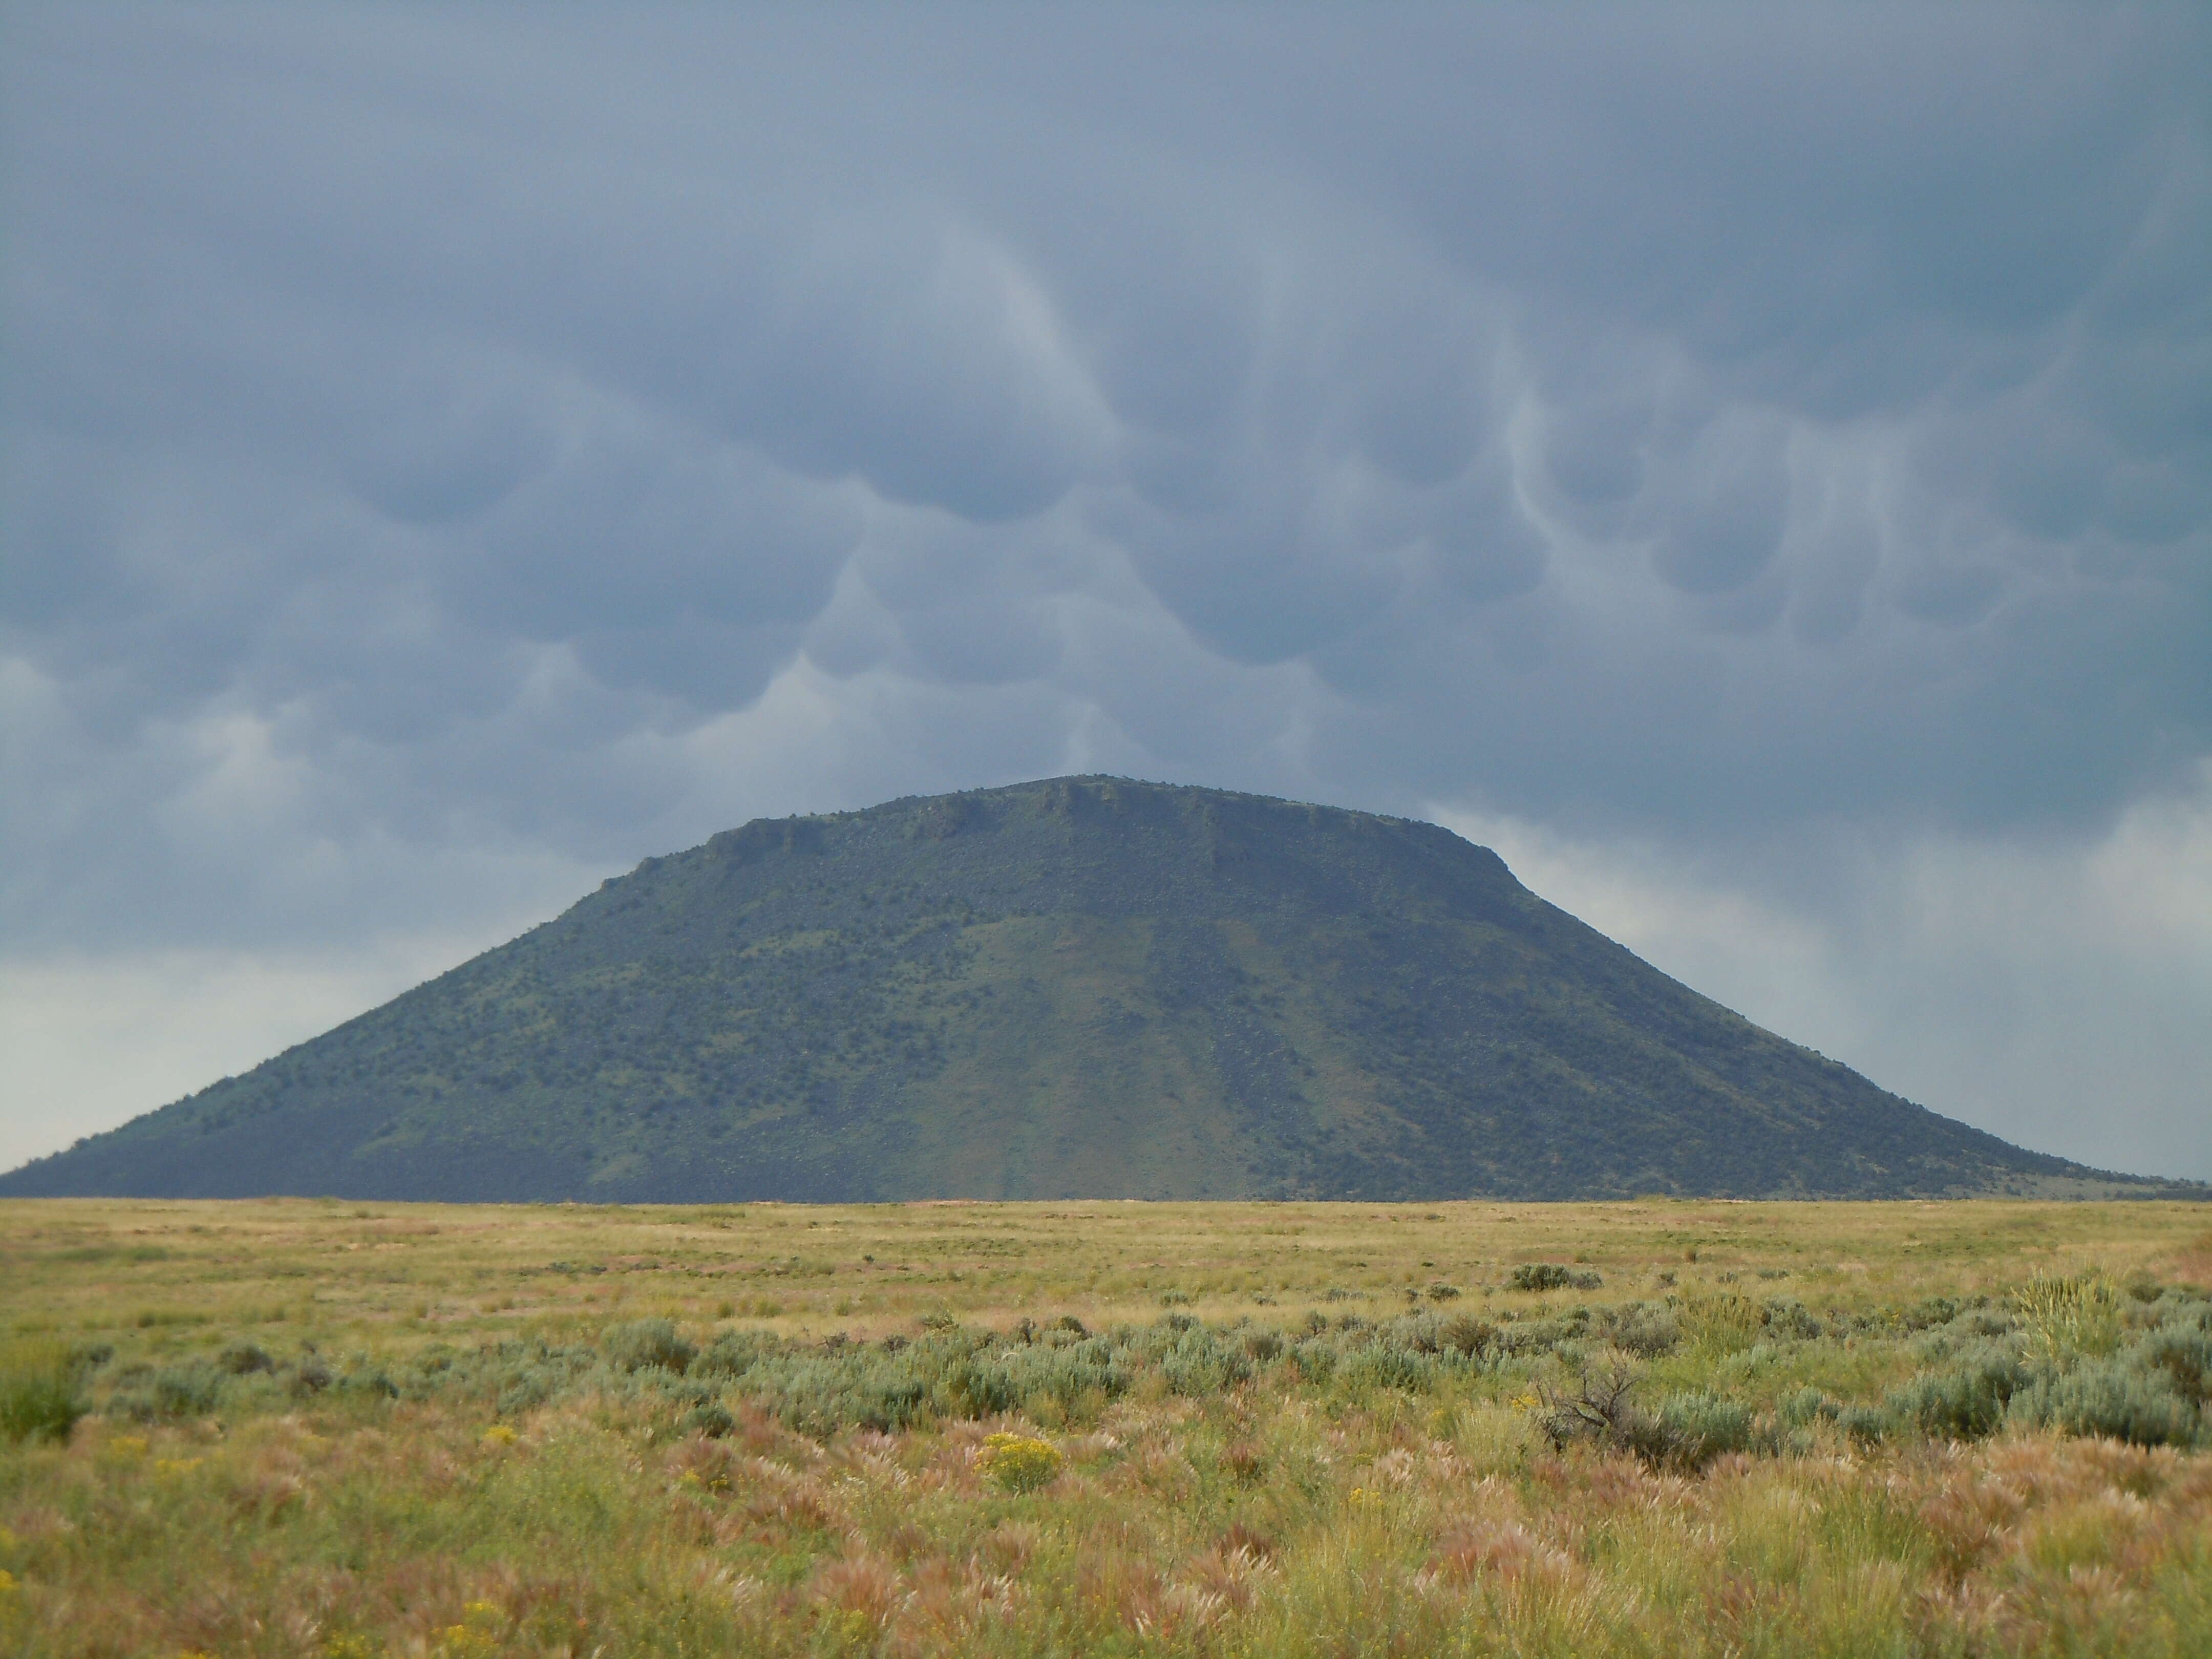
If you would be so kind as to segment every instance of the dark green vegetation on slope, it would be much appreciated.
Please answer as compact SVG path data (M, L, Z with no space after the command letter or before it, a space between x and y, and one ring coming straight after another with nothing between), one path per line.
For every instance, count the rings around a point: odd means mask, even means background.
M244 1075L2 1178L0 1193L229 1196L281 1192L462 1200L1149 1196L1600 1196L1651 1191L1872 1196L2114 1186L1928 1112L1699 997L1519 885L1496 856L1434 825L1200 789L1074 778L748 825L609 883L556 920Z

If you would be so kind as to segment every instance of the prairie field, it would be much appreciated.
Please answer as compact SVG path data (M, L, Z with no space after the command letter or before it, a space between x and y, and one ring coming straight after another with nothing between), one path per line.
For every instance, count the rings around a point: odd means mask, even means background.
M0 1202L0 1653L32 1656L569 1656L811 1654L2212 1655L2212 1209L2181 1203L1015 1204L611 1207L46 1200Z

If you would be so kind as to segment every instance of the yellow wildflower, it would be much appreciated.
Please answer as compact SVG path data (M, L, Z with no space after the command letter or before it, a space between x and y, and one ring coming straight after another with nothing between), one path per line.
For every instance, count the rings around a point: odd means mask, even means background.
M1009 1492L1030 1492L1049 1483L1060 1472L1063 1461L1060 1452L1047 1442L1035 1437L1001 1432L988 1436L976 1462L980 1471Z

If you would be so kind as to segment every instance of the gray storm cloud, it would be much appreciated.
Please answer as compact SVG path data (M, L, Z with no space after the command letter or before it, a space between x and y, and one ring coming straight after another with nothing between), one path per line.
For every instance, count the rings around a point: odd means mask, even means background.
M2212 733L2212 30L2192 11L1914 9L660 12L117 8L16 12L6 68L7 344L0 915L11 963L337 949L347 939L495 931L587 877L744 817L1091 765L1416 811L1441 804L1569 839L1723 854L1771 902L1824 915L1866 887L1820 872L1838 834L2095 848L2146 801L2195 799Z

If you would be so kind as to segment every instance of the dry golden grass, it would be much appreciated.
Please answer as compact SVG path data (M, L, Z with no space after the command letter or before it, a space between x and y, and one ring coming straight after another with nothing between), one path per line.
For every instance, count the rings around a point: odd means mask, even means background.
M1875 1443L1824 1415L1782 1429L1784 1404L1803 1389L1871 1406L1949 1352L1929 1299L1984 1307L2017 1346L2104 1341L2104 1297L2125 1334L2156 1287L2207 1284L2212 1233L2203 1208L2170 1205L1062 1205L617 1209L63 1201L0 1203L0 1339L22 1352L112 1349L85 1385L94 1408L66 1438L0 1446L0 1651L26 1655L426 1656L836 1653L2204 1654L2212 1651L2212 1456L2011 1427L1971 1444L1900 1430ZM1196 1389L1147 1347L1111 1393L809 1435L743 1377L715 1384L726 1432L687 1432L693 1379L592 1363L539 1398L507 1410L468 1357L494 1351L592 1356L609 1327L665 1318L693 1345L720 1330L773 1333L800 1357L957 1325L986 1358L1066 1315L1089 1328L1208 1332L1253 1361L1224 1387ZM1703 1389L1756 1413L1764 1438L1692 1472L1597 1439L1553 1447L1531 1405L1582 1341L1438 1371L1410 1386L1306 1376L1292 1353L1304 1330L1355 1345L1408 1310L1528 1330L1632 1300L1668 1309L1680 1331L1638 1387ZM1511 1291L1511 1268L1547 1261L1597 1273L1599 1290ZM994 1434L1047 1443L1031 1478L994 1478ZM197 1367L221 1388L155 1409L149 1379ZM1806 1308L1820 1332L1790 1334L1773 1307ZM390 1375L398 1397L349 1380Z
M1861 1304L2009 1288L2033 1274L2101 1270L2212 1283L2212 1214L2190 1205L2002 1202L1818 1204L1650 1201L1623 1205L986 1204L635 1207L416 1206L314 1200L218 1203L57 1200L0 1201L0 1267L9 1285L4 1315L17 1332L145 1333L149 1347L190 1347L209 1328L288 1324L312 1340L358 1334L396 1345L654 1313L689 1321L738 1320L781 1332L882 1334L936 1310L981 1323L1070 1310L1092 1323L1155 1316L1166 1294L1206 1320L1252 1314L1257 1295L1299 1309L1334 1289L1381 1302L1437 1281L1479 1292L1521 1261L1586 1261L1615 1285L1650 1287L1668 1272L1682 1289L1746 1284L1760 1271L1785 1271L1797 1296Z

